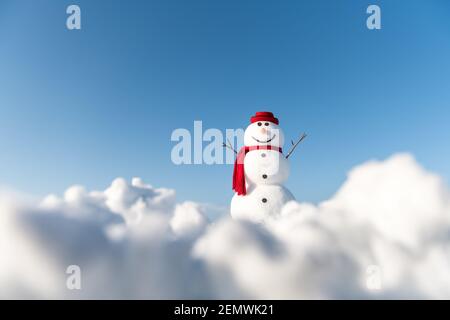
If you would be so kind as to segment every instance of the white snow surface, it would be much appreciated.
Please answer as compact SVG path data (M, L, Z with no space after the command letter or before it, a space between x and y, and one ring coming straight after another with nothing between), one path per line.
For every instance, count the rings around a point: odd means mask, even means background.
M211 209L217 217L217 207L191 202L176 203L174 190L153 187L138 179L129 182L118 178L104 191L89 191L80 186L71 187L62 196L50 195L38 201L4 190L0 192L0 298L66 298L70 299L113 298L237 298L276 299L411 298L450 298L450 195L448 187L439 176L424 169L409 154L397 154L383 161L368 161L351 170L347 179L331 198L317 205L292 201L288 202L277 215L263 219L258 223L232 219L227 211L218 218L212 218ZM78 265L81 271L81 290L69 290L66 286L68 265ZM380 284L374 288L370 283Z

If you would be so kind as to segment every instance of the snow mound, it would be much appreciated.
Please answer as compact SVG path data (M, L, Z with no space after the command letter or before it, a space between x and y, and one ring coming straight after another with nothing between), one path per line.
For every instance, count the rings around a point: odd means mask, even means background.
M174 190L153 187L136 178L129 183L121 178L114 180L106 190L89 192L80 186L70 187L61 198L51 194L37 204L8 192L0 193L0 298L66 298L70 299L111 298L192 298L321 299L354 298L450 298L450 192L440 177L425 170L408 154L398 154L384 161L370 161L351 170L346 181L332 198L317 205L292 201L285 205L279 215L260 224L230 219L228 214L218 219L210 219L208 212L213 206L191 202L177 203ZM67 277L66 271L69 265L78 265L81 271L81 290L69 290L66 285Z

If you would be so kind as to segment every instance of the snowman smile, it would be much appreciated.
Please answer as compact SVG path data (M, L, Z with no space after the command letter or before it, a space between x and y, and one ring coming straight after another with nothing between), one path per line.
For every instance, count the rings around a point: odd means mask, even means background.
M276 134L274 134L269 140L263 141L256 138L252 136L252 138L256 141L260 143L268 143L272 141L276 136Z

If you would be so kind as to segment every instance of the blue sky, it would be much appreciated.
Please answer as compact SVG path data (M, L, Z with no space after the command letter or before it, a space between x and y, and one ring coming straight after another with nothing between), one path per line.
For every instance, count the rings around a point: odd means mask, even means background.
M374 158L382 159L394 153L405 151L413 153L421 164L450 180L450 137L450 3L444 0L398 1L218 1L196 0L122 1L0 0L0 184L37 195L62 192L71 184L82 184L88 188L103 189L116 177L141 177L152 185L176 188L179 198L227 205L231 197L232 165L208 165L175 166L170 159L172 131L177 128L192 129L194 120L202 120L204 128L222 129L245 127L254 111L269 110L277 115L287 138L295 138L305 130L310 136L291 158L291 176L287 185L299 200L316 202L328 198L344 181L347 171L359 163ZM82 31L66 30L66 6L77 3L82 9ZM382 30L372 32L365 27L368 4L379 4L382 11Z

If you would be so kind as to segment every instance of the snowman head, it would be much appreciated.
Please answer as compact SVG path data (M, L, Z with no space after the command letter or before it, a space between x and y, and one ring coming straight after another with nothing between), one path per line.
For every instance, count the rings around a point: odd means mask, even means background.
M247 146L268 145L272 146L281 147L284 145L284 135L278 124L280 123L276 117L270 112L257 112L251 119L251 123L246 129L244 135L244 144Z

